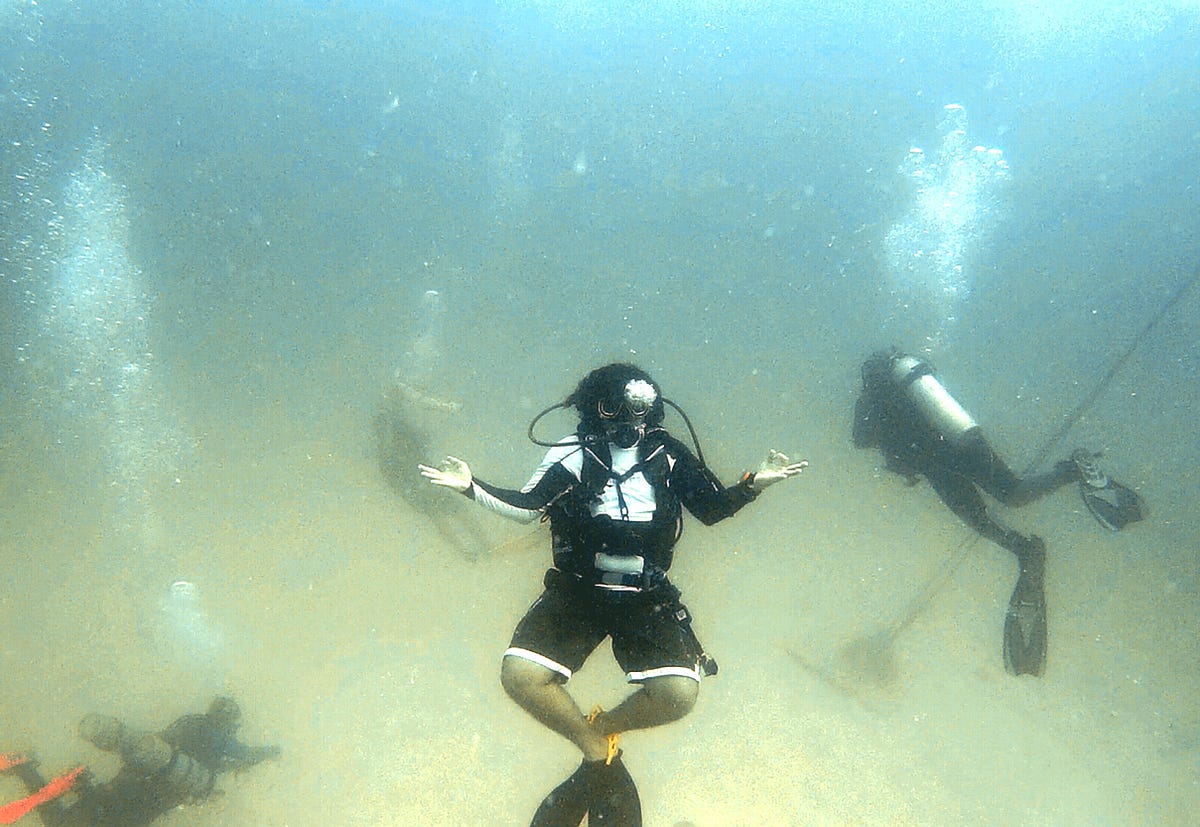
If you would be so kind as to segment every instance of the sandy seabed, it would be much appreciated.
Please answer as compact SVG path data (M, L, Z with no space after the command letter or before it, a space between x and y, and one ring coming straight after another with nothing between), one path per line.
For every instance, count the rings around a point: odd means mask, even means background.
M187 469L165 476L135 507L108 502L33 422L8 433L1 468L6 503L0 619L7 636L0 654L0 749L35 750L47 771L84 761L103 777L116 763L75 736L75 722L88 711L110 712L144 728L159 727L226 691L242 701L246 741L280 743L282 759L220 781L221 796L168 814L163 825L521 825L578 758L520 712L498 687L499 656L516 621L537 594L548 556L546 531L480 515L493 550L472 561L448 543L431 518L395 496L382 482L363 423L332 415L317 428L296 426L269 404L198 441ZM1200 806L1200 702L1195 688L1197 584L1171 565L1173 544L1195 543L1194 527L1159 518L1114 535L1099 529L1069 488L1006 518L1049 539L1050 656L1044 677L1013 678L1002 669L1001 627L1016 568L1004 551L974 541L923 486L909 489L831 432L803 478L775 489L735 519L708 530L690 520L672 573L721 672L705 682L694 713L675 725L623 737L625 760L640 787L647 825L713 827L730 825L1185 824ZM177 578L194 582L217 646L204 652L162 619L161 600ZM616 703L627 688L605 645L570 684L582 706ZM0 797L20 795L15 779L0 778ZM733 450L715 440L707 452L719 458ZM540 450L526 445L530 469Z

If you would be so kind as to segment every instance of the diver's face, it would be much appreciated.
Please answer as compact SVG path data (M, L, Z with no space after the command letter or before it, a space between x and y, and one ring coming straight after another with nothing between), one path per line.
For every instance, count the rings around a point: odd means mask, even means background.
M630 379L619 391L615 391L597 402L597 414L606 436L611 442L622 448L628 449L636 446L646 431L645 421L657 400L657 392L651 383L643 379Z
M607 439L621 448L627 449L636 446L645 432L645 418L649 411L649 406L633 403L623 398L602 400L597 404L598 414Z

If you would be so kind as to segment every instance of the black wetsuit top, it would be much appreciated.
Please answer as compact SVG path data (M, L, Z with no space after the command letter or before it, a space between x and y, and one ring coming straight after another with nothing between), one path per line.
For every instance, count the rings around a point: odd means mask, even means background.
M551 523L555 568L589 582L597 582L596 553L619 557L643 556L646 567L639 588L652 588L665 580L682 527L682 508L708 526L731 516L756 497L745 481L725 488L687 447L660 428L648 431L637 445L637 463L622 475L613 474L611 447L603 440L568 439L548 452L541 468L524 490L503 489L476 479L468 493L481 503L498 511L516 509L547 514ZM625 518L625 503L621 499L621 515L598 514L601 492L612 479L619 499L623 488L638 471L653 494L653 513L649 520L636 521Z

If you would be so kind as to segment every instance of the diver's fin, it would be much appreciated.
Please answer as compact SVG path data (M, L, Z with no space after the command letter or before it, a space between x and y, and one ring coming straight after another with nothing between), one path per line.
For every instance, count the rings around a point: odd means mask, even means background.
M1034 536L1018 556L1021 569L1006 615L1003 642L1003 654L1006 670L1015 675L1028 674L1038 676L1043 672L1047 649L1047 624L1043 582L1045 547L1042 539Z
M541 803L529 827L578 827L586 814L590 823L615 827L641 827L641 807L637 789L618 752L610 764L603 761L583 761L573 774L555 788Z
M612 762L601 769L593 790L593 798L588 817L589 825L610 825L614 827L642 827L642 817L640 799L635 783L620 759L620 752Z
M1039 595L1037 600L1018 600L1015 593L1006 615L1003 652L1006 669L1014 675L1028 674L1038 676L1042 673L1047 649L1047 628L1044 595Z
M598 768L603 766L603 762L595 762L583 761L577 769L565 780L557 786L543 799L531 822L530 827L579 827L593 800L593 790Z
M1080 492L1085 505L1098 522L1105 528L1112 531L1118 531L1131 523L1143 520L1147 513L1145 502L1138 494L1126 486L1109 478L1107 485L1103 488L1097 489L1089 487L1086 483L1080 482Z
M1072 459L1079 470L1080 478L1079 486L1082 499L1090 512L1103 527L1112 531L1118 531L1131 523L1143 520L1148 512L1143 499L1130 488L1112 479L1101 470L1096 462L1098 456L1081 449L1072 453Z

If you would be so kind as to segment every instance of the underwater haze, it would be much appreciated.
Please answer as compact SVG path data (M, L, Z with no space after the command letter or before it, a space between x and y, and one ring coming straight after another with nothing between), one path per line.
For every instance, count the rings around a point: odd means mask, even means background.
M747 825L1192 824L1200 807L1200 397L1200 1L942 2L259 2L0 2L0 751L34 751L48 774L86 763L104 780L118 764L76 735L77 721L95 711L153 730L225 693L241 702L246 741L281 744L282 758L218 781L224 794L166 814L161 825L523 825L579 754L522 713L499 686L499 659L550 563L548 531L506 522L420 480L415 464L462 456L483 480L519 488L542 459L526 427L596 365L633 360L689 413L713 470L729 485L773 448L811 463L805 473L711 530L689 518L671 572L720 671L682 722L621 739L650 827ZM1044 468L1083 445L1150 504L1149 520L1113 533L1094 523L1073 486L1000 518L1046 540L1049 655L1041 678L1005 673L1000 636L1017 569L1011 554L973 537L924 484L912 488L849 438L862 360L889 345L926 357L1015 469ZM569 685L582 707L614 705L628 691L605 645ZM574 422L560 411L538 423L542 439L569 433ZM0 774L0 805L25 794L15 778Z

